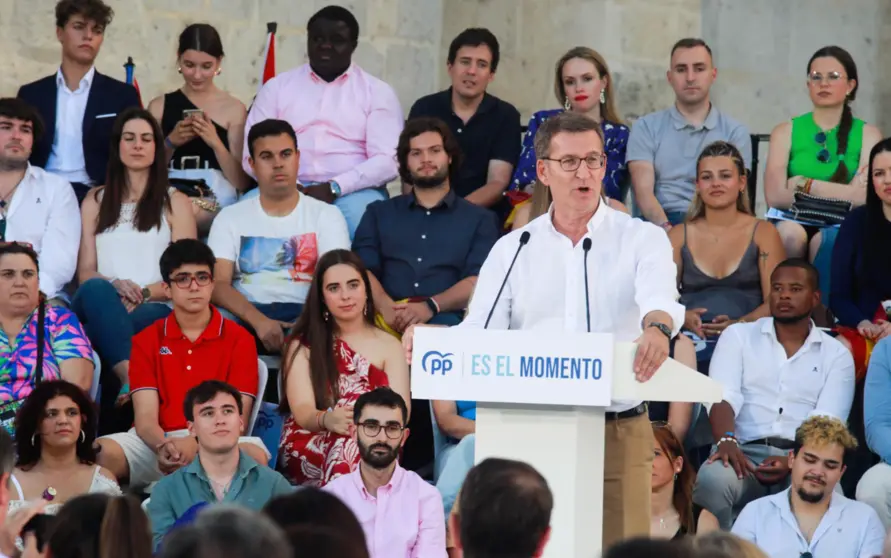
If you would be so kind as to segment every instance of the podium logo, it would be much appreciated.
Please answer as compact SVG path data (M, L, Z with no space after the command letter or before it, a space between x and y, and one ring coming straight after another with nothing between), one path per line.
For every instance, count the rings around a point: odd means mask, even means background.
M428 351L423 357L421 363L423 371L432 375L434 375L438 372L442 375L444 375L453 368L452 353L448 353L444 354L437 351Z

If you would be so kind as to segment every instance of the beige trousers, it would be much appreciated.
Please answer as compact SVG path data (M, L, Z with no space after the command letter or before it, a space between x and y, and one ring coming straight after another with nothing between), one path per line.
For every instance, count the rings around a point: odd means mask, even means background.
M654 452L652 427L648 415L644 413L636 417L606 421L605 428L604 498L603 521L603 550L619 541L637 536L649 536L651 519L651 493Z

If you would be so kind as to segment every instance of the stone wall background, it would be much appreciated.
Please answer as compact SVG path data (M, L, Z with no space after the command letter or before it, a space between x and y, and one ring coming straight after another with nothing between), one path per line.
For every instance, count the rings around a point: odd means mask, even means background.
M852 52L862 78L854 113L891 134L891 66L879 53L891 52L891 0L341 0L357 17L361 30L357 61L367 70L393 85L406 113L414 99L448 85L445 69L447 46L457 33L469 26L488 26L502 42L502 59L491 92L514 103L526 119L537 109L558 106L552 92L553 62L571 46L592 46L605 56L614 75L620 109L628 120L672 103L673 95L665 80L670 47L679 37L701 36L712 46L720 73L712 94L720 108L747 124L753 133L768 133L776 123L809 109L804 80L807 58L820 46L836 43ZM203 20L216 26L221 33L227 54L218 83L248 104L256 92L267 21L278 21L277 69L284 72L305 60L305 24L312 12L336 0L107 0L117 11L97 63L99 71L123 79L126 57L133 56L144 101L180 86L175 66L176 37L186 24ZM54 34L53 0L0 0L0 95L13 95L19 85L56 71L60 50ZM762 147L760 175L767 148Z

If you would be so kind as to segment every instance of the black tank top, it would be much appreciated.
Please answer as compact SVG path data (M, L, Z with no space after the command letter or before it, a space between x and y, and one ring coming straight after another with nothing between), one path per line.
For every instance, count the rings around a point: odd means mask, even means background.
M219 163L211 147L206 144L201 138L197 137L174 150L170 168L178 169L209 168L221 170ZM182 118L184 110L198 108L179 90L164 95L164 105L161 126L163 134L166 138ZM222 143L229 149L228 134L226 129L214 122L214 125ZM183 162L183 158L193 158Z

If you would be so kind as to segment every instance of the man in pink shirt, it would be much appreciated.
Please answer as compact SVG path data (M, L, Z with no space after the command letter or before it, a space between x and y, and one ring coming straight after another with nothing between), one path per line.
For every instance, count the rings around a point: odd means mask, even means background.
M436 488L424 481L420 476L399 466L396 459L409 433L405 426L408 416L406 404L402 397L391 389L386 387L376 389L359 397L353 409L354 424L350 428L351 436L356 440L361 458L359 466L355 471L331 481L324 489L337 496L352 510L363 527L371 558L446 558L445 523L442 499Z
M368 204L387 198L386 184L397 176L396 147L405 120L397 97L392 87L364 71L350 60L358 44L359 24L351 12L339 6L327 6L309 18L307 52L309 63L279 75L267 82L257 95L246 121L245 137L254 124L269 118L285 120L294 127L301 153L301 165L298 180L300 190L319 200L336 205L344 214L351 238ZM252 176L245 145L243 164L245 171Z

